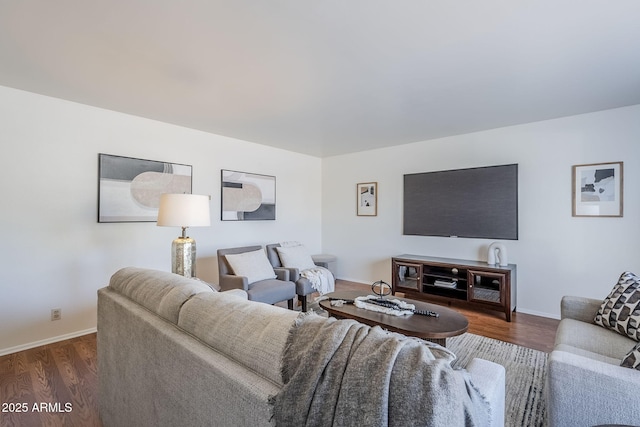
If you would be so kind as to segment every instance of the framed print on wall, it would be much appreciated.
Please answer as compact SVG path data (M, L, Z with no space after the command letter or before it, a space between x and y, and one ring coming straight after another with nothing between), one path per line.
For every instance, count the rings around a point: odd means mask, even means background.
M576 165L572 166L572 202L573 208L572 215L576 217L623 217L623 162L611 162L607 163Z
M274 220L276 213L276 176L271 176L227 170L221 170L221 221Z
M157 222L160 195L164 193L192 194L192 166L187 165L104 154L99 153L98 217L98 223L119 222Z
M357 183L357 216L377 216L377 182L371 182L367 183Z

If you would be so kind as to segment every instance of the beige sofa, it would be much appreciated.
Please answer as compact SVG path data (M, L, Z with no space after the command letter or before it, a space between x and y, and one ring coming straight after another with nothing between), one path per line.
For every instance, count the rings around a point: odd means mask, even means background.
M240 296L214 291L204 283L169 273L135 268L124 268L113 275L108 286L98 291L98 360L100 416L105 427L124 426L273 426L272 407L268 400L282 388L281 359L290 329L300 314L280 307L249 301ZM494 425L499 426L504 424L504 367L491 362L475 359L466 367L475 385L490 402Z
M554 349L549 356L547 381L549 426L560 427L607 425L640 425L640 407L637 396L640 385L640 371L620 366L624 357L634 346L636 342L625 336L595 324L594 319L602 303L602 300L571 296L564 296L561 303L561 320L557 331Z

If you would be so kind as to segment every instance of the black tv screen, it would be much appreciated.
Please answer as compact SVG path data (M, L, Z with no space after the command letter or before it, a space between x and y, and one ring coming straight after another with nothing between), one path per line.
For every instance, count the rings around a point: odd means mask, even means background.
M518 240L518 164L408 174L404 175L404 208L403 235L413 235L476 238Z

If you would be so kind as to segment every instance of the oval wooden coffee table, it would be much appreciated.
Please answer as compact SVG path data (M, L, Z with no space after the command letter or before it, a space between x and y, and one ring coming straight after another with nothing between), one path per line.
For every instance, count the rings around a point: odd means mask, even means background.
M321 308L325 310L333 317L344 319L353 319L371 326L379 326L387 330L400 333L404 335L416 337L431 341L446 347L446 338L455 336L465 333L468 328L468 321L465 316L451 309L442 306L395 296L391 296L387 299L398 299L414 305L419 310L427 310L439 313L439 317L434 317L415 314L407 316L396 316L359 308L352 304L344 304L340 306L332 306L329 300L322 300L319 304ZM327 294L327 297L354 301L355 297L368 295L360 291L339 291Z

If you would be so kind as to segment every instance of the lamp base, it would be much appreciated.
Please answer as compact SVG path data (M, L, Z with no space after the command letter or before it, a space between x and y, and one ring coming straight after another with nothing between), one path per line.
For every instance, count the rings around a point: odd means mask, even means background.
M196 273L196 244L195 240L189 237L179 237L172 241L171 253L172 263L172 273L173 273L188 277L195 277Z

